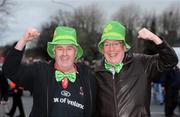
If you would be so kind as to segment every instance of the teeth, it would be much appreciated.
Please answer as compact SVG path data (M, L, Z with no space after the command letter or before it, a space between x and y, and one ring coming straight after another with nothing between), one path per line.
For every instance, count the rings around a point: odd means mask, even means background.
M118 54L114 53L110 53L109 56L112 57L116 56Z
M69 59L63 58L60 60L67 61Z
M68 58L66 57L62 57L62 60L68 60Z

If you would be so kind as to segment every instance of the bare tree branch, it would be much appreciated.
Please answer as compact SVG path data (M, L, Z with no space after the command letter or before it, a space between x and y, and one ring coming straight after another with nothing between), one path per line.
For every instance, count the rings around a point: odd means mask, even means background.
M2 36L2 34L5 30L6 29L7 29L8 24L7 23L8 19L7 21L8 15L9 17L11 13L11 9L14 4L11 0L0 0L0 26L1 24L0 29L0 36Z

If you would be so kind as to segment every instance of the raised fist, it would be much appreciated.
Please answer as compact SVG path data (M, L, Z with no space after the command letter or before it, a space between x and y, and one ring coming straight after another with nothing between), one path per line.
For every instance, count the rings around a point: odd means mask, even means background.
M40 34L37 30L36 28L28 28L23 37L23 40L27 42L32 40L38 37Z

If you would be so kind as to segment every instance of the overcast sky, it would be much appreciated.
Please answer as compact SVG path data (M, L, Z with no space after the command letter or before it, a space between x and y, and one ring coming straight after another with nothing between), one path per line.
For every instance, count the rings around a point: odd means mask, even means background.
M1 38L1 42L0 45L4 45L12 42L19 39L23 34L25 30L29 27L33 27L40 28L42 24L50 20L50 16L54 14L60 9L71 11L74 8L81 6L85 6L95 2L97 4L106 12L108 16L113 13L122 6L130 3L134 3L138 5L144 10L150 11L150 10L158 12L160 12L171 4L175 2L180 3L180 0L11 0L15 2L15 4L13 7L13 12L12 10L13 17L12 17L10 22L9 23L9 28L6 32L3 38ZM52 1L58 1L62 4L57 4L57 3Z

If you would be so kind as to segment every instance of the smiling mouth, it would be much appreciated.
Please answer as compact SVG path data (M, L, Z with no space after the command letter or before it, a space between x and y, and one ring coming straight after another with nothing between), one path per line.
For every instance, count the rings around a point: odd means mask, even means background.
M117 53L110 53L109 55L110 57L114 57L117 56Z
M60 59L63 61L68 61L68 59Z
M62 57L61 59L60 57L61 61L66 61L70 60L66 57Z

